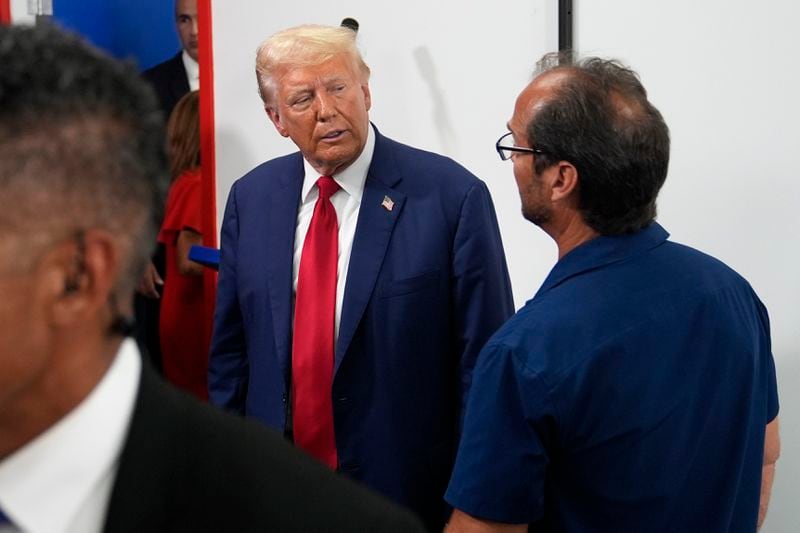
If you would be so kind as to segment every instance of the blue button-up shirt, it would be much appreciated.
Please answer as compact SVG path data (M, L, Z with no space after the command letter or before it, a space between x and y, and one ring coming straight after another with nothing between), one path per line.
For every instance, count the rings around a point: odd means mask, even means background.
M655 222L637 234L596 238L574 249L557 263L536 296L499 330L482 351L474 375L457 462L446 497L451 505L479 518L512 523L532 523L532 531L754 531L757 520L765 425L777 415L778 404L767 312L747 282L723 263L698 251L669 241L667 232Z

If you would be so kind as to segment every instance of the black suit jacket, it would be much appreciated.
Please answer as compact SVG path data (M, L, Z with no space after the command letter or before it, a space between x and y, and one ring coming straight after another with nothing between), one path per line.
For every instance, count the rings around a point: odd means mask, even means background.
M142 75L154 87L165 115L167 120L174 107L181 97L190 91L189 83L183 63L181 51L171 58L143 72Z
M230 531L234 532L351 531L411 532L424 530L413 516L322 466L292 447L278 434L258 423L223 413L199 402L163 383L148 366L144 364L139 392L126 442L121 454L119 468L110 499L104 531L108 533Z

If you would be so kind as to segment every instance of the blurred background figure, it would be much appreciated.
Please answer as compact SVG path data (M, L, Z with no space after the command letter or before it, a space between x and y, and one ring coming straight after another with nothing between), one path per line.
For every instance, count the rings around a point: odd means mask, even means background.
M153 87L157 95L165 120L170 116L178 101L189 92L199 88L198 39L197 0L175 0L175 26L182 48L175 56L144 71L142 75ZM160 309L161 288L167 275L164 246L158 245L135 297L135 310L137 327L136 336L140 349L157 368L163 367L159 332L161 328Z
M198 38L197 0L175 0L175 20L176 28L181 44L181 50L174 56L144 72L143 77L150 82L156 91L164 114L167 118L181 97L190 91L199 89Z
M208 335L204 330L210 322L204 318L202 266L188 259L191 246L202 244L201 221L201 190L199 124L199 98L197 90L185 95L177 104L167 124L167 141L172 181L167 201L164 220L157 241L165 247L166 280L164 284L159 323L159 332L164 376L174 384L202 399L207 399L207 387Z

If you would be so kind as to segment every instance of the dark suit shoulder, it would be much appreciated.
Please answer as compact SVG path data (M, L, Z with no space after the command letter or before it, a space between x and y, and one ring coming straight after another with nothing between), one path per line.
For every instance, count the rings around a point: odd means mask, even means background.
M142 76L149 81L157 83L162 80L175 78L177 76L181 75L185 76L185 71L182 60L182 52L178 52L176 55L142 72Z
M148 371L144 374L128 439L121 457L119 471L109 507L108 531L205 531L210 530L257 531L420 531L421 527L411 515L329 470L292 447L278 434L255 422L224 413L169 387Z
M248 197L256 196L262 198L264 194L268 194L275 185L284 185L295 179L302 179L304 175L302 155L298 152L272 159L259 165L234 182L232 190L235 190L237 195Z
M190 91L190 87L185 68L183 64L182 55L181 51L173 57L143 72L142 77L149 82L154 89L158 97L165 119L169 117L170 113L181 97Z
M484 182L459 163L446 156L417 148L393 140L378 134L376 142L376 154L381 152L383 159L390 158L402 180L398 187L402 190L412 192L438 192L447 198L451 198L459 203L469 191L476 187L485 188Z

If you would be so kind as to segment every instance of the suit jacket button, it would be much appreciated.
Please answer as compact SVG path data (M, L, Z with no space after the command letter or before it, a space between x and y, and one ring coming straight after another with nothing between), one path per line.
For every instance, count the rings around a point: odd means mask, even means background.
M287 403L287 395L284 393L282 396L282 403Z

